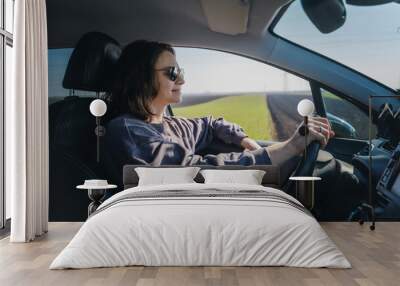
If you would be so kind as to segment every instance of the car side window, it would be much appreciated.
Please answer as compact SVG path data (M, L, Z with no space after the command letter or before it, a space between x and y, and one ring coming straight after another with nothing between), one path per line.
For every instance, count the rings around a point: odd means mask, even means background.
M309 81L264 63L244 57L224 52L193 48L176 48L178 64L185 70L185 83L182 87L182 101L172 106L174 115L189 118L203 117L211 115L215 118L223 117L225 120L239 124L249 137L258 140L267 140L280 141L288 139L293 133L302 119L297 112L297 103L304 98L312 99Z
M327 116L335 133L335 138L343 138L364 140L368 140L369 136L369 119L368 115L355 105L326 90L321 87L321 93ZM376 125L372 124L372 136L375 137L377 130Z

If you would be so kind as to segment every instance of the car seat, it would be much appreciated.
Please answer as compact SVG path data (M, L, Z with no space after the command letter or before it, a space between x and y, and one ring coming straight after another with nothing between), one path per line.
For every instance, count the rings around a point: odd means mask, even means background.
M63 81L63 87L71 90L71 94L75 94L75 90L82 90L95 92L96 96L90 97L69 96L62 100L49 105L49 164L50 168L49 195L49 221L84 221L87 217L87 209L89 202L87 191L76 190L76 186L82 184L86 179L105 178L103 170L96 160L96 136L94 132L96 125L95 117L89 112L89 106L93 99L100 97L110 91L113 78L114 68L121 53L121 48L118 42L105 34L97 32L91 32L84 35L79 41L70 57ZM111 109L106 114L101 120L103 126L110 119Z

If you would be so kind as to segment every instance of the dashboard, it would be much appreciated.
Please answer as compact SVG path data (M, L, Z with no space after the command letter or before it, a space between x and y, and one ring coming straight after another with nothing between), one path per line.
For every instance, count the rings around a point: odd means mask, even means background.
M399 181L400 181L399 177L400 167L400 144L398 144L394 151L393 151L390 159L377 184L377 187L376 187L378 191L391 191L396 194L400 196Z
M381 175L379 180L376 186L376 195L377 215L382 218L397 219L400 217L400 150L400 145L399 143L392 153L389 161Z
M380 138L372 140L371 157L371 163L372 186L376 186L373 190L373 198L377 216L384 219L400 219L400 144L394 145L390 141ZM356 176L358 177L363 189L368 192L369 187L369 165L370 161L369 152L369 147L367 146L354 156L352 162L354 166Z

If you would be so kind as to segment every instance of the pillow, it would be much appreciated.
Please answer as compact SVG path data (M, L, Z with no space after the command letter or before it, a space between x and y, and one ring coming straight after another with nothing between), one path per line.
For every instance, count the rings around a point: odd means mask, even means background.
M139 179L138 186L154 185L177 184L191 183L195 183L194 179L201 168L197 167L193 167L171 168L158 168L142 167L138 167L134 169L138 175Z
M261 185L264 176L266 172L261 170L222 170L208 169L206 170L202 170L200 173L204 178L206 184L209 183L227 183L244 184L257 185Z

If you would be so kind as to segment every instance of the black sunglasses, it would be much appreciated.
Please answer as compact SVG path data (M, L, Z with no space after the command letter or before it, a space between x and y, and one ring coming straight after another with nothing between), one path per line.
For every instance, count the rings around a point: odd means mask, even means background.
M170 80L175 82L179 77L182 81L184 78L184 70L178 67L174 66L170 66L160 69L154 69L157 71L164 71L164 73Z

